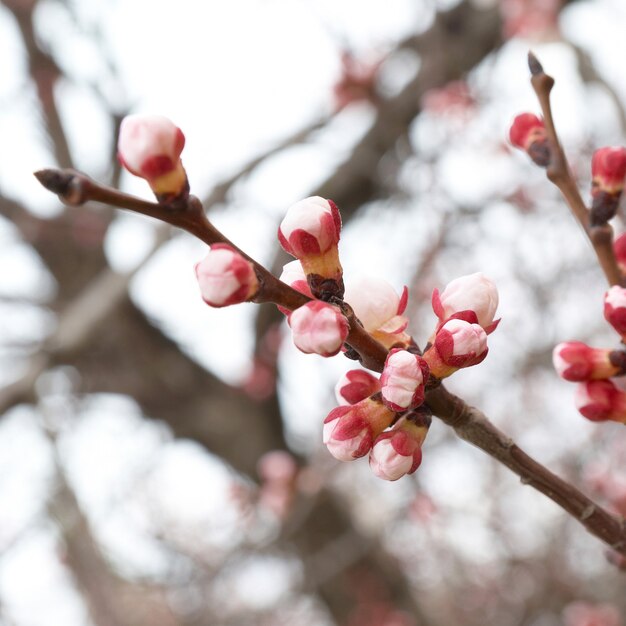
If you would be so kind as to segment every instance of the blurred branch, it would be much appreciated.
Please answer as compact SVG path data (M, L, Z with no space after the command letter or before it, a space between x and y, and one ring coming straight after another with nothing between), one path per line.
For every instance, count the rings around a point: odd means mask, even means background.
M56 103L54 91L58 80L61 76L61 71L52 57L39 46L32 18L38 2L21 2L17 0L3 0L3 3L14 16L21 34L28 61L30 75L37 92L48 136L51 142L57 162L62 167L73 167L73 161L65 132Z
M119 274L110 269L106 269L70 303L59 316L57 328L47 339L39 352L30 359L26 373L18 380L0 390L0 415L18 403L33 400L33 390L38 377L51 366L70 357L84 346L90 337L111 314L125 296L130 282L135 275L149 260L169 236L168 228L161 228L157 233L152 248L140 264L128 273Z

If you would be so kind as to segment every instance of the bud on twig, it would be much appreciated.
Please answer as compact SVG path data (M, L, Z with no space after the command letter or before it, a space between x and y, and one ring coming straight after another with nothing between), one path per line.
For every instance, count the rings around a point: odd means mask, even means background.
M121 124L118 145L118 157L121 163L129 172L146 180L160 202L169 203L187 200L189 189L188 180L180 159L180 155L185 145L185 138L181 130L165 117L158 115L131 115L124 118Z
M330 412L324 421L323 436L323 441L333 456L341 461L350 461L363 456L369 452L376 437L389 426L395 417L395 413L385 406L377 395L365 399L353 405L337 407Z
M605 318L621 336L623 340L626 336L626 289L619 286L615 285L606 292L604 300L604 314Z
M326 300L332 296L342 297L344 292L341 267L338 254L338 245L341 227L341 220L338 208L332 201L317 196L313 196L297 202L290 207L278 230L278 238L285 251L299 259L314 297Z
M339 405L353 405L375 394L380 391L380 383L377 377L365 370L354 369L347 372L341 378L335 387L335 395Z
M496 328L500 320L494 321L495 313L497 309L499 300L498 292L494 282L479 272L457 278L451 281L441 294L435 288L432 295L432 307L439 320L439 327L452 318L458 318L478 324L489 334ZM468 312L472 312L474 316L462 315Z
M595 151L592 158L592 188L591 193L592 197L591 220L593 226L603 224L615 216L624 184L624 178L626 174L626 148L620 147L605 147Z
M395 346L405 347L411 344L411 337L405 331L408 324L408 319L402 315L407 306L408 296L408 289L404 288L401 296L398 296L395 290L386 280L364 276L351 281L347 284L345 300L353 309L355 314L367 332L388 349Z
M576 407L583 416L592 421L607 421L626 422L626 393L619 389L609 380L594 380L585 382L579 384L576 391L575 400Z
M376 476L389 481L395 481L407 474L413 474L422 462L422 445L427 434L430 423L430 418L422 415L409 414L400 419L391 430L384 432L377 437L370 452L369 461L370 467Z
M515 146L525 151L536 164L542 167L548 167L551 158L549 141L548 140L544 123L540 118L531 113L524 113L515 117L510 129L509 136L510 142Z
M333 356L338 353L348 335L349 329L348 321L338 308L319 300L314 300L300 307L291 313L288 319L292 332L294 343L301 351L308 354L313 353L326 357Z
M388 407L397 412L415 408L423 403L426 383L429 375L428 365L422 357L402 349L392 349L387 357L380 381L383 401Z
M626 233L623 233L615 239L613 246L616 261L620 270L622 274L626 274Z
M251 300L258 291L259 285L253 265L230 246L226 244L213 244L204 259L195 265L195 271L203 300L212 307L222 307Z
M433 345L424 353L423 358L428 363L431 375L440 378L448 377L458 369L473 366L483 361L488 352L486 331L479 325L459 319L452 319L447 322L437 331Z
M558 344L553 351L553 362L555 369L560 376L567 381L578 382L590 380L604 379L623 374L626 370L626 352L619 350L596 349L588 346L584 342L573 341Z

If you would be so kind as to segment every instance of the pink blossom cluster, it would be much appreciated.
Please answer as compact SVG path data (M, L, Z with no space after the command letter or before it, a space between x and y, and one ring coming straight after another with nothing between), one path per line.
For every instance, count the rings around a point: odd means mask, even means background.
M339 209L332 200L313 195L290 206L278 229L278 239L283 249L297 259L284 266L280 280L304 296L304 304L289 309L282 300L278 308L286 315L295 346L304 353L330 357L343 350L351 359L360 357L347 341L351 332L365 332L388 352L380 378L365 370L349 371L337 387L338 406L324 420L323 440L333 456L342 461L349 461L369 454L370 466L376 475L388 480L395 480L416 470L422 459L421 449L432 417L425 401L427 391L458 370L480 363L487 355L487 336L499 323L494 321L499 295L494 284L480 272L455 279L440 293L436 288L431 299L438 321L424 351L420 351L407 330L408 320L405 314L408 298L406 286L400 295L387 281L369 276L355 279L345 287L338 249L342 224ZM172 122L159 116L129 116L122 124L118 148L120 161L131 172L146 179L162 204L174 211L188 195L188 182L180 159L185 137ZM211 307L222 307L249 301L275 301L264 290L264 271L230 243L212 244L204 259L195 265L195 271L202 299Z
M626 352L623 348L617 350L594 348L578 341L569 341L557 345L553 352L553 364L558 374L565 380L578 383L575 398L576 406L582 415L592 421L613 421L626 423L626 393L614 379L626 375ZM619 286L613 286L604 294L604 317L618 333L623 342L626 337L626 289Z
M395 335L391 332L381 338L390 349L380 378L365 370L351 370L341 378L335 389L339 406L329 413L324 423L324 442L333 456L342 461L350 461L368 454L370 467L377 477L393 481L416 470L422 461L422 446L431 421L430 412L425 402L426 390L457 370L481 362L487 354L487 335L499 324L494 319L498 301L497 291L493 283L479 272L453 280L441 294L435 289L431 303L439 320L425 351L421 354L411 337L405 332L406 324L401 315L405 308L406 290L400 299L384 281L372 281L369 290L364 285L354 292L356 298L351 304L366 328L375 336L381 328L396 329L396 343L389 345ZM346 296L352 292L348 282Z

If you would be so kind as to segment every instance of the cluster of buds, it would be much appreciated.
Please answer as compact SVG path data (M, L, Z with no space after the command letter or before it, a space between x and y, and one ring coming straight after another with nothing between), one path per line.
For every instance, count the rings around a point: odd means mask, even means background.
M487 355L487 335L495 329L499 320L493 321L499 300L495 285L480 272L451 281L441 294L435 288L431 302L438 321L423 355L407 331L408 319L403 315L409 298L406 286L400 295L384 280L367 277L356 279L344 289L343 274L338 248L341 226L339 209L332 200L314 196L295 203L288 210L278 229L279 242L296 260L285 265L279 280L301 294L300 301L281 297L279 289L271 292L266 271L229 243L212 244L206 257L194 267L203 301L213 307L222 307L249 301L273 301L286 316L295 346L304 353L330 357L343 350L348 358L359 358L359 353L347 344L351 332L366 333L388 352L380 378L364 370L349 371L335 388L339 405L324 420L323 439L332 455L343 462L369 455L370 467L377 476L391 481L414 472L421 463L422 448L431 420L431 411L425 403L426 393L457 370L480 363ZM129 171L146 179L161 203L173 209L184 207L188 197L188 182L179 157L185 141L182 132L167 119L156 116L131 116L122 123L119 145L119 159Z
M385 282L373 281L373 295L363 284L354 290L355 300L350 302L363 325L374 336L381 336L390 349L380 379L365 370L352 370L342 377L335 389L339 406L329 413L324 426L324 442L333 456L342 461L349 461L369 454L370 469L380 478L394 480L414 472L421 463L423 443L431 421L430 411L425 403L426 391L457 370L479 363L487 354L487 335L495 329L499 321L494 319L499 296L493 282L479 272L453 280L441 294L435 289L432 299L433 308L438 320L425 352L421 355L411 337L405 332L406 324L401 315L406 305L406 289L400 298ZM382 332L381 328L401 328L401 333ZM348 282L346 296L353 292Z
M622 349L616 350L593 348L582 342L572 341L559 344L553 350L553 363L558 374L565 380L578 383L575 399L576 405L581 414L591 421L613 421L626 423L626 393L612 379L626 374L626 352ZM606 293L604 299L604 317L619 334L623 342L626 337L626 289L619 286L613 286Z

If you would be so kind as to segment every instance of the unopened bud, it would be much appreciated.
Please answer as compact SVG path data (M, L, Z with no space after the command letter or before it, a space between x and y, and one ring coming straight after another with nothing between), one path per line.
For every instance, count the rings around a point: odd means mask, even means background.
M181 130L167 118L159 115L129 115L123 119L120 128L118 147L118 157L121 163L129 172L146 180L161 203L187 198L189 189L187 177L181 161L180 156L185 144L185 138Z
M451 318L456 317L463 319L463 314L469 312L474 313L474 317L465 320L477 323L489 334L497 327L499 320L493 322L498 305L499 299L497 288L493 282L481 273L477 272L473 274L462 276L451 281L445 288L441 294L435 289L432 296L432 306L441 326Z
M283 271L278 279L287 284L294 289L307 296L313 298L308 282L300 261L295 260L283 265ZM290 310L277 304L279 310L285 315L290 315Z
M597 225L605 223L615 215L624 185L624 179L626 175L626 147L605 147L594 151L591 167L592 171L592 205L591 214L592 224Z
M584 342L573 341L558 344L553 351L553 362L555 369L560 376L567 381L578 382L590 380L604 379L626 373L626 352L619 350L596 349L588 346Z
M388 407L397 412L415 408L423 403L426 383L429 375L428 365L422 357L402 349L394 349L388 354L380 381L383 401Z
M606 319L620 335L623 340L626 336L626 289L617 285L612 287L606 292L604 300L604 315Z
M335 388L335 394L339 405L352 405L357 403L380 391L380 383L378 378L367 371L355 369L345 373L338 382Z
M609 380L593 380L588 382L579 383L575 396L575 404L580 413L589 420L594 421L608 421L625 422L626 418L626 393L619 389Z
M408 346L411 342L411 337L405 331L408 325L408 319L402 315L406 309L408 298L408 289L404 288L401 297L397 294L394 288L386 281L377 277L361 276L355 279L351 279L346 288L345 300L353 309L355 314L362 324L366 331L387 348Z
M451 319L442 326L437 332L433 345L424 353L423 357L429 365L431 375L441 379L449 376L457 370L475 365L483 361L488 352L486 331L479 325L459 319Z
M617 263L622 274L626 274L626 233L623 233L615 239L613 246L616 259Z
M337 407L330 412L324 421L323 436L323 441L333 456L341 461L350 461L363 456L369 452L376 437L387 428L395 417L395 413L385 406L377 396L363 400L354 405Z
M314 297L325 299L331 296L342 297L344 292L341 267L338 254L338 245L341 227L341 220L338 208L332 201L314 195L290 206L278 230L278 238L285 251L299 259Z
M526 151L532 160L538 165L546 168L550 161L550 148L543 120L531 113L524 113L515 117L510 129L509 136L512 145Z
M292 330L293 340L297 348L306 354L314 353L326 357L333 356L338 353L348 335L349 329L348 321L338 308L318 300L313 300L293 311L288 318L289 324Z
M194 267L203 300L212 307L222 307L248 301L256 295L259 285L257 277L252 264L228 244L213 244L205 258Z
M422 445L427 434L431 419L419 415L417 420L413 419L414 414L409 414L400 419L391 430L384 432L377 437L370 452L369 461L370 467L376 476L386 480L393 481L397 480L403 476L415 472L422 460Z

